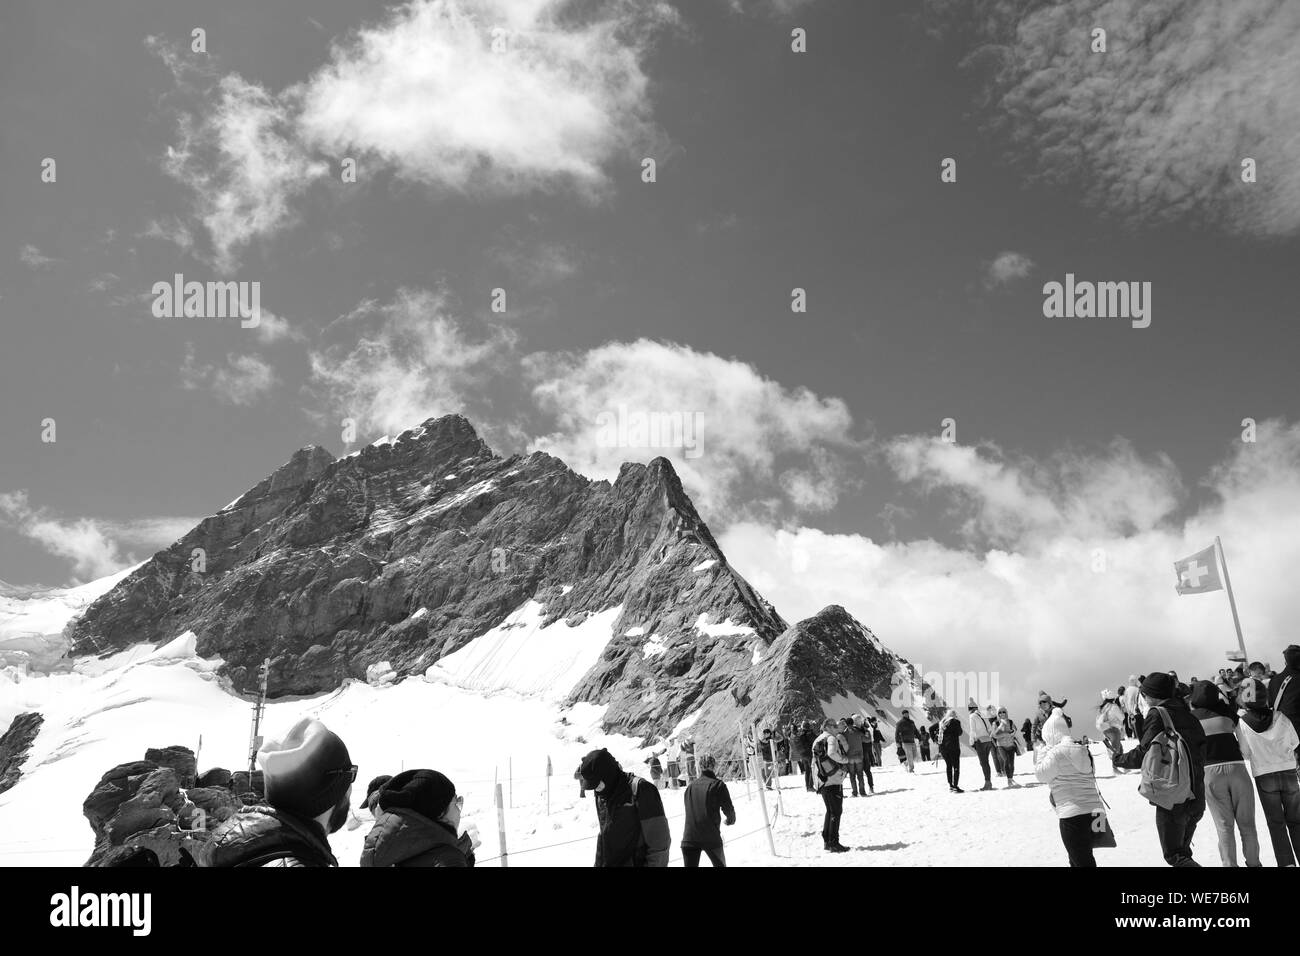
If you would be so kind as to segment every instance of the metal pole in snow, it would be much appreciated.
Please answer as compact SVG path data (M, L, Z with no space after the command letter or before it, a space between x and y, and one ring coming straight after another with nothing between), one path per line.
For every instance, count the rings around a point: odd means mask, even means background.
M508 868L508 855L505 828L505 822L502 789L501 785L498 781L495 785L495 802L497 814L501 868Z
M758 796L770 850L773 856L777 855L771 830L764 792L764 787L759 774L759 763L761 756L756 745L753 757L753 772L755 776L755 786Z
M1235 629L1237 635L1243 663L1248 663L1249 661L1239 620L1238 613L1226 563L1226 558L1223 551L1220 538L1216 535L1215 544L1221 566L1223 571L1224 583L1228 596Z

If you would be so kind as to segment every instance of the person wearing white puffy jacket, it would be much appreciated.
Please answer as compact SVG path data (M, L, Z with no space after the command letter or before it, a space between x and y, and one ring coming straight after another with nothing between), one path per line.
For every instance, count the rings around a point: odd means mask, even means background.
M1056 809L1060 834L1071 867L1096 867L1093 847L1093 823L1105 814L1096 782L1092 758L1086 744L1069 738L1069 728L1061 708L1055 707L1043 725L1041 732L1044 746L1035 752L1035 774L1039 781L1049 785L1052 804Z
M1114 755L1121 755L1123 751L1122 745L1124 722L1124 715L1114 691L1104 690L1100 692L1100 702L1095 726L1102 734L1108 750Z
M1300 853L1300 784L1297 780L1295 751L1300 739L1295 728L1285 714L1270 709L1268 687L1259 679L1247 678L1238 686L1237 703L1243 709L1236 733L1242 754L1249 763L1260 803L1263 808L1275 857L1279 867L1295 867Z

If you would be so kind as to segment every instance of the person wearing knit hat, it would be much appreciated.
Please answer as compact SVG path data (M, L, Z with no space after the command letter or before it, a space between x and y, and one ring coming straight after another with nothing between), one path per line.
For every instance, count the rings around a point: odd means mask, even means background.
M200 851L199 865L217 867L271 866L276 867L322 867L339 865L328 844L328 835L342 828L350 811L351 789L357 771L342 740L317 719L304 718L290 728L283 738L266 741L256 755L264 777L266 805L246 807L221 824Z
M1156 805L1156 829L1164 858L1170 866L1189 867L1199 866L1192 857L1191 843L1197 825L1206 810L1205 787L1205 735L1200 721L1191 712L1186 701L1177 696L1177 683L1173 675L1155 672L1143 677L1141 684L1142 699L1150 706L1138 746L1111 760L1115 769L1142 769L1145 756L1157 738L1165 732L1165 717L1186 748L1190 765L1186 768L1192 792L1188 799L1170 808Z
M474 866L474 850L478 844L475 829L471 827L463 834L459 832L464 798L457 794L454 784L442 773L429 769L416 769L403 772L394 777L376 793L374 800L375 825L366 837L360 863L364 867L426 867L465 868Z
M1033 720L1031 739L1027 741L1028 746L1036 747L1044 743L1042 735L1042 727L1054 708L1059 708L1063 709L1068 702L1068 699L1056 703L1046 691L1040 691L1038 698L1038 709ZM1072 721L1068 716L1064 716L1068 726L1072 726Z
M1244 711L1236 728L1242 754L1249 764L1260 803L1263 809L1276 862L1279 867L1295 867L1300 856L1300 787L1296 773L1297 764L1296 751L1300 741L1296 728L1285 715L1270 708L1268 688L1262 680L1247 677L1239 686L1237 701Z

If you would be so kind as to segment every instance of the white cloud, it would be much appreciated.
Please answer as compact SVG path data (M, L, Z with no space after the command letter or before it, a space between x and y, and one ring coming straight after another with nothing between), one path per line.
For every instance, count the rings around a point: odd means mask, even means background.
M20 260L31 269L45 269L63 260L45 256L38 247L32 244L23 245L20 255Z
M352 148L377 157L403 178L456 191L511 194L539 188L571 187L588 194L606 186L605 165L651 135L647 79L640 66L648 41L674 15L667 4L618 2L593 7L581 18L576 5L552 0L417 0L396 10L385 23L364 30L335 48L332 60L299 91L302 107L297 121L305 141L331 154L346 155ZM493 51L494 39L505 41L505 52Z
M553 426L534 443L584 474L600 478L615 478L622 461L668 457L703 511L716 519L730 514L780 510L783 505L802 510L823 510L834 505L847 480L847 462L861 459L862 445L852 437L852 417L841 399L820 397L806 388L788 389L746 363L680 345L643 340L627 343L611 343L582 353L542 353L527 357L525 367L538 408L553 419ZM601 415L615 416L683 413L699 417L699 450L694 457L683 447L610 446L602 442Z
M1300 59L1292 53L1300 44L1300 4L1263 0L1191 4L1178 0L1091 0L1087 4L1033 3L1005 0L972 6L964 0L929 0L927 21L972 24L970 66L984 76L983 118L1013 145L1012 161L1024 164L1033 180L1081 195L1085 201L1131 224L1193 219L1234 232L1260 236L1289 236L1300 232L1300 169L1291 159L1300 152L1300 124L1279 119L1300 115ZM1096 25L1107 29L1107 53L1091 53L1091 29ZM1248 185L1241 181L1241 161L1248 156L1258 162L1258 181Z
M141 547L151 552L171 544L198 523L198 519L181 517L153 517L130 521L117 521L82 517L70 518L55 515L43 508L33 507L25 490L0 493L0 526L6 527L37 543L47 552L70 563L77 580L88 581L113 573L139 561L136 556L122 548Z
M928 671L997 671L1004 700L1022 715L1039 689L1070 698L1075 721L1086 720L1099 688L1120 684L1129 674L1176 667L1183 676L1210 676L1237 642L1224 593L1180 597L1175 594L1172 563L1224 537L1249 653L1280 666L1280 649L1293 642L1300 602L1294 569L1300 566L1300 426L1271 421L1260 425L1259 443L1238 445L1205 481L1211 500L1188 514L1186 497L1170 490L1183 482L1162 464L1142 460L1120 442L1092 458L1073 454L982 468L960 455L902 473L906 479L950 487L976 509L975 526L1000 529L1004 541L994 548L950 547L931 540L879 543L862 536L829 534L812 528L779 531L758 523L738 524L720 535L721 544L739 570L790 620L808 616L829 603L843 604L892 647ZM1124 501L1154 477L1161 486L1135 506ZM1028 509L1021 521L1008 520L1015 507Z
M168 242L185 252L189 252L194 246L194 239L191 231L185 223L176 217L169 216L150 220L145 229L139 236Z
M365 302L326 329L324 344L311 352L312 379L328 405L343 416L354 418L363 432L396 433L429 417L465 410L485 382L512 361L513 332L459 319L444 291L402 289L391 303Z
M263 308L260 312L260 318L259 323L256 327L256 333L259 340L265 343L284 341L304 342L308 338L305 333L291 324L286 318Z
M190 347L180 371L182 386L188 390L207 389L221 401L231 405L244 406L252 405L271 390L278 380L272 366L258 356L246 354L228 354L225 364L196 364L194 350Z
M1028 257L1015 251L1002 251L986 266L985 287L990 288L1002 286L1027 277L1035 267L1035 263Z

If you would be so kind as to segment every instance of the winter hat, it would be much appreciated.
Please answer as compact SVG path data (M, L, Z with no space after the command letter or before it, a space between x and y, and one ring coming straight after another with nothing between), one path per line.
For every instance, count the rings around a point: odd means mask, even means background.
M1100 700L1103 704L1109 701L1114 700L1116 696L1114 691L1107 689L1103 689L1100 693Z
M978 705L974 698L970 697L968 700L968 710L978 710Z
M292 727L281 741L265 741L257 755L257 761L264 773L266 802L274 808L306 818L313 818L335 807L349 790L355 773L348 751L342 740L317 719L304 718Z
M1283 652L1283 656L1287 666L1293 670L1300 670L1300 645L1291 644Z
M1146 676L1141 685L1141 692L1152 699L1159 701L1169 699L1174 696L1175 688L1175 681L1168 673L1154 672Z
M1044 742L1049 746L1054 746L1059 743L1069 735L1069 726L1060 707L1055 707L1042 726L1041 735Z
M1040 705L1045 702L1049 704L1051 703L1050 695L1045 691L1040 691L1038 695L1037 700Z
M1237 702L1246 709L1268 711L1270 707L1267 688L1263 682L1255 678L1248 678L1239 685L1237 692Z
M358 806L359 809L365 809L369 806L372 799L376 792L392 779L392 775L381 775L373 778L368 785L365 798Z
M431 820L436 820L444 814L456 796L454 784L442 773L427 769L416 769L400 773L389 781L378 794L376 803L382 810L409 809Z

